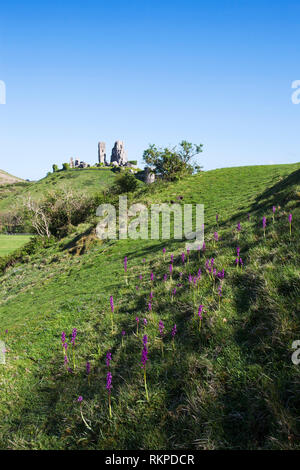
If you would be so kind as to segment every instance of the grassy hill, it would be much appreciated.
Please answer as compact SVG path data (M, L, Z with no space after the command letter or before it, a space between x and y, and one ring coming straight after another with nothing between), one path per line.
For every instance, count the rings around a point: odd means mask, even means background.
M25 244L28 243L31 237L28 235L6 235L0 234L0 257L5 256L11 253L20 248Z
M0 170L0 185L14 184L15 183L23 181L22 179L11 175L6 172L2 170Z
M102 243L93 239L88 226L80 226L73 236L39 248L22 262L9 268L1 277L0 318L0 337L6 344L6 365L0 365L0 448L14 449L299 449L300 367L291 362L292 342L300 339L299 298L299 274L300 164L219 169L186 178L176 183L147 187L134 198L144 203L169 202L183 196L182 203L204 203L206 252L193 252L182 262L181 253L185 251L185 243L177 241L116 240ZM141 360L143 334L148 336L147 382L149 402L146 398ZM111 419L108 406L106 353L112 353ZM67 336L69 362L65 368L61 337L62 330ZM215 277L206 269L212 258L218 273L224 269L224 280ZM74 327L78 330L74 357L70 338ZM189 273L196 277L200 267L202 273L196 284L189 282ZM123 261L128 256L128 284L125 280ZM114 298L113 328L111 323L110 296ZM200 304L204 306L201 327L197 313ZM244 266L236 267L237 246ZM170 255L174 256L172 280L169 275ZM164 323L163 341L159 333L159 319ZM173 343L171 333L175 323L178 329ZM293 215L291 236L288 218L289 212ZM265 237L262 224L263 215L267 218ZM91 366L90 374L85 373L87 360ZM222 286L222 297L218 295L218 286ZM154 295L149 310L150 291ZM214 232L218 232L219 240L214 240ZM140 318L138 334L136 317ZM240 221L241 231L235 229ZM84 397L80 406L78 396ZM273 204L276 210L273 223Z
M30 194L33 198L40 199L46 192L62 188L68 186L74 191L85 191L91 194L94 194L110 186L115 178L115 174L109 169L83 169L77 170L62 171L50 174L44 178L36 182L26 182L0 187L0 213L7 211L14 205L24 197Z

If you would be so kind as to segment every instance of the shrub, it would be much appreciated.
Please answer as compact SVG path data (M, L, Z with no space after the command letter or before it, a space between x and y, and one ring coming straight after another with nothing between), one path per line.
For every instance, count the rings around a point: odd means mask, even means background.
M128 171L126 170L125 170L118 175L112 188L113 192L121 193L128 192L133 192L137 188L138 182L134 175Z
M202 144L198 145L195 145L186 141L182 141L178 146L171 149L169 148L158 148L154 145L150 145L148 149L144 151L143 160L152 168L154 173L164 179L169 181L173 181L187 174L191 174L196 171L198 172L201 167L192 163L192 159L202 152Z

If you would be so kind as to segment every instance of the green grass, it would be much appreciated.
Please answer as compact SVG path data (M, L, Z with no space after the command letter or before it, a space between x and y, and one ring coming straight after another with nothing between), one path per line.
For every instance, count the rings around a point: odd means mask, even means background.
M29 241L31 237L27 235L6 235L0 234L0 257L5 256L11 253L20 248L24 245Z
M87 192L91 195L95 194L110 186L113 182L115 178L115 173L108 169L83 169L79 170L60 171L53 173L36 182L23 182L12 185L0 186L0 213L7 211L16 204L21 203L22 199L30 195L35 199L40 199L44 196L46 192L52 191L68 187L74 192L79 191Z
M0 448L8 449L299 449L300 368L291 362L292 342L300 337L299 306L299 226L300 164L221 169L190 177L175 183L148 187L134 198L145 203L171 201L183 195L183 203L205 203L205 255L192 252L188 265L182 266L180 255L186 245L180 241L123 240L104 243L96 242L80 256L71 255L68 250L88 227L80 227L71 237L39 250L24 262L8 268L1 278L0 319L0 335L7 347L7 364L0 369ZM61 331L67 332L70 365L73 369L70 336L74 327L78 329L75 372L67 372L63 364ZM220 310L216 286L205 271L205 260L214 257L217 270L226 269ZM141 366L142 336L146 332L149 337L149 360L147 366L147 379L150 401L146 400ZM108 350L112 351L112 420L108 412L105 357ZM203 271L198 291L193 291L188 282L188 273L196 274L199 268ZM168 272L171 252L175 255L173 281L163 282L163 275ZM164 322L166 333L163 358L158 330L159 318ZM200 332L198 328L197 308L200 303L204 305L205 312ZM236 269L236 246L240 246L244 269ZM109 295L114 295L114 332L111 328ZM77 400L79 394L83 396L82 412L91 430L82 421ZM124 280L123 257L128 256L128 286ZM152 314L148 312L147 305L151 288L154 294ZM86 361L90 361L92 370L89 385L85 371ZM174 322L177 326L174 351L170 335ZM293 212L292 238L289 236L288 213ZM266 239L262 229L262 215L267 217ZM180 283L173 302L169 290ZM212 239L216 229L221 240L216 245ZM140 318L140 334L136 335L136 315ZM240 220L242 228L239 240L235 228ZM274 225L272 221L272 204L277 206ZM144 317L149 321L146 330L141 325ZM150 285L150 272L155 274L154 284ZM121 332L124 328L126 332L122 348ZM167 250L165 262L161 253L164 246ZM215 219L216 211L220 215L218 228Z

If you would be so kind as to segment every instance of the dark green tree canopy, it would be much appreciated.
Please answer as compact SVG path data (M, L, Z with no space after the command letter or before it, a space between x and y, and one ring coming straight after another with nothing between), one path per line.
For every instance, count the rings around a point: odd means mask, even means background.
M144 163L147 163L154 173L162 178L170 181L175 180L184 175L191 174L202 169L199 165L192 161L195 156L199 155L202 151L203 144L196 145L186 141L182 141L179 145L173 148L159 148L154 145L150 145L149 148L144 151L143 156Z

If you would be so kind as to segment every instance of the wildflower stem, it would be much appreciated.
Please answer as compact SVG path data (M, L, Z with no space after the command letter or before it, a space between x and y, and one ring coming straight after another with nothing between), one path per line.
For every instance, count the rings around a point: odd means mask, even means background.
M74 372L76 367L75 358L75 350L73 346L73 352L72 350L73 354L73 362Z
M146 396L147 401L149 401L148 389L147 388L146 372L146 366L144 366L144 381Z
M108 396L109 404L109 414L110 418L112 418L112 414L111 403L111 396L109 392Z
M80 406L80 412L82 420L87 428L90 430L92 430L91 428L86 421L83 415L82 410L82 406Z

